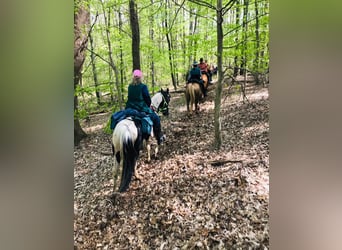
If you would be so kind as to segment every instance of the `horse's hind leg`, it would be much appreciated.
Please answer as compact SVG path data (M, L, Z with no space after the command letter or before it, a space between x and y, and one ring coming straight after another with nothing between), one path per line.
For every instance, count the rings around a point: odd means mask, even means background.
M157 158L158 157L159 147L160 146L156 145L155 150L155 158Z
M142 178L138 171L137 164L136 164L134 168L134 176L137 180L141 180Z
M186 100L187 110L188 114L190 110L189 104L190 106L190 95L188 87L189 88L187 85L186 95L185 93Z
M117 192L119 188L121 181L122 173L122 169L121 164L122 166L123 162L122 156L120 151L117 151L114 156L113 174L113 183L114 181L113 188L113 192Z
M147 147L146 145L147 151L147 161L150 162L151 160L151 153L150 155L151 149L151 145L149 144L151 144L149 140L146 141Z

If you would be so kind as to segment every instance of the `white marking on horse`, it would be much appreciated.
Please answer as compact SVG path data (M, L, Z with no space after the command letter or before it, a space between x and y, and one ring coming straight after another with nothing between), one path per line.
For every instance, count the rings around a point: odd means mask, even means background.
M163 100L163 96L162 93L159 92L155 94L151 99L151 104L155 109L156 111Z

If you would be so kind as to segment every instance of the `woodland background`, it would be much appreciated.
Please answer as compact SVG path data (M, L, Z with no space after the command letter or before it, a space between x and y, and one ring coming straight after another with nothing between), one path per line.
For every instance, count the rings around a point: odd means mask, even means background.
M204 1L200 0L186 1L154 1L113 1L93 0L85 1L75 1L75 48L74 52L75 66L75 79L74 83L75 95L75 144L84 137L77 119L84 119L91 113L110 110L114 112L122 108L125 101L127 88L130 81L133 68L141 68L144 74L144 80L153 95L161 87L172 87L175 91L184 85L186 73L190 70L192 61L198 61L202 57L210 64L217 66L219 75L217 99L221 98L221 87L225 77L250 74L254 76L257 84L264 80L269 71L269 2L265 0ZM219 119L217 114L214 119Z
M269 201L269 98L268 94L269 52L269 1L246 0L230 1L168 1L98 1L75 1L75 41L74 60L75 116L74 225L75 249L238 249L269 249L268 205ZM142 68L144 79L152 95L161 88L171 88L170 117L161 117L162 126L167 135L167 140L160 151L160 156L147 164L144 150L137 166L143 179L132 181L129 191L112 200L111 195L112 180L111 176L112 158L110 154L110 133L108 123L110 115L124 106L133 68ZM201 104L200 114L191 117L187 115L184 96L185 76L194 60L198 61L201 57L217 67L218 71L207 97Z

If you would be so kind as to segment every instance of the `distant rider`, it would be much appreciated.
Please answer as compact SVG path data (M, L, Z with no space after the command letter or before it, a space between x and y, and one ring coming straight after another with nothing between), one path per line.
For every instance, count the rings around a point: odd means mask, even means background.
M195 60L193 63L193 67L190 71L189 73L189 77L187 83L194 82L199 83L200 86L204 97L207 96L206 89L205 89L203 81L201 77L201 72L199 66L198 68L198 64Z

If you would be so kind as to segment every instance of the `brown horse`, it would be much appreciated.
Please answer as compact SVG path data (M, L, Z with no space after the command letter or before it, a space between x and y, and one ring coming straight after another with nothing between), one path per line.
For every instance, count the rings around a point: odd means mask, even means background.
M192 83L188 83L186 86L186 93L185 91L187 105L187 109L188 113L192 114L193 110L193 106L195 103L195 112L197 113L199 109L199 105L198 105L200 98L201 100L202 94L201 88L199 84L199 83L194 82ZM190 103L190 108L189 106Z
M207 91L208 85L208 75L207 77L206 73L202 73L202 78L204 87Z

